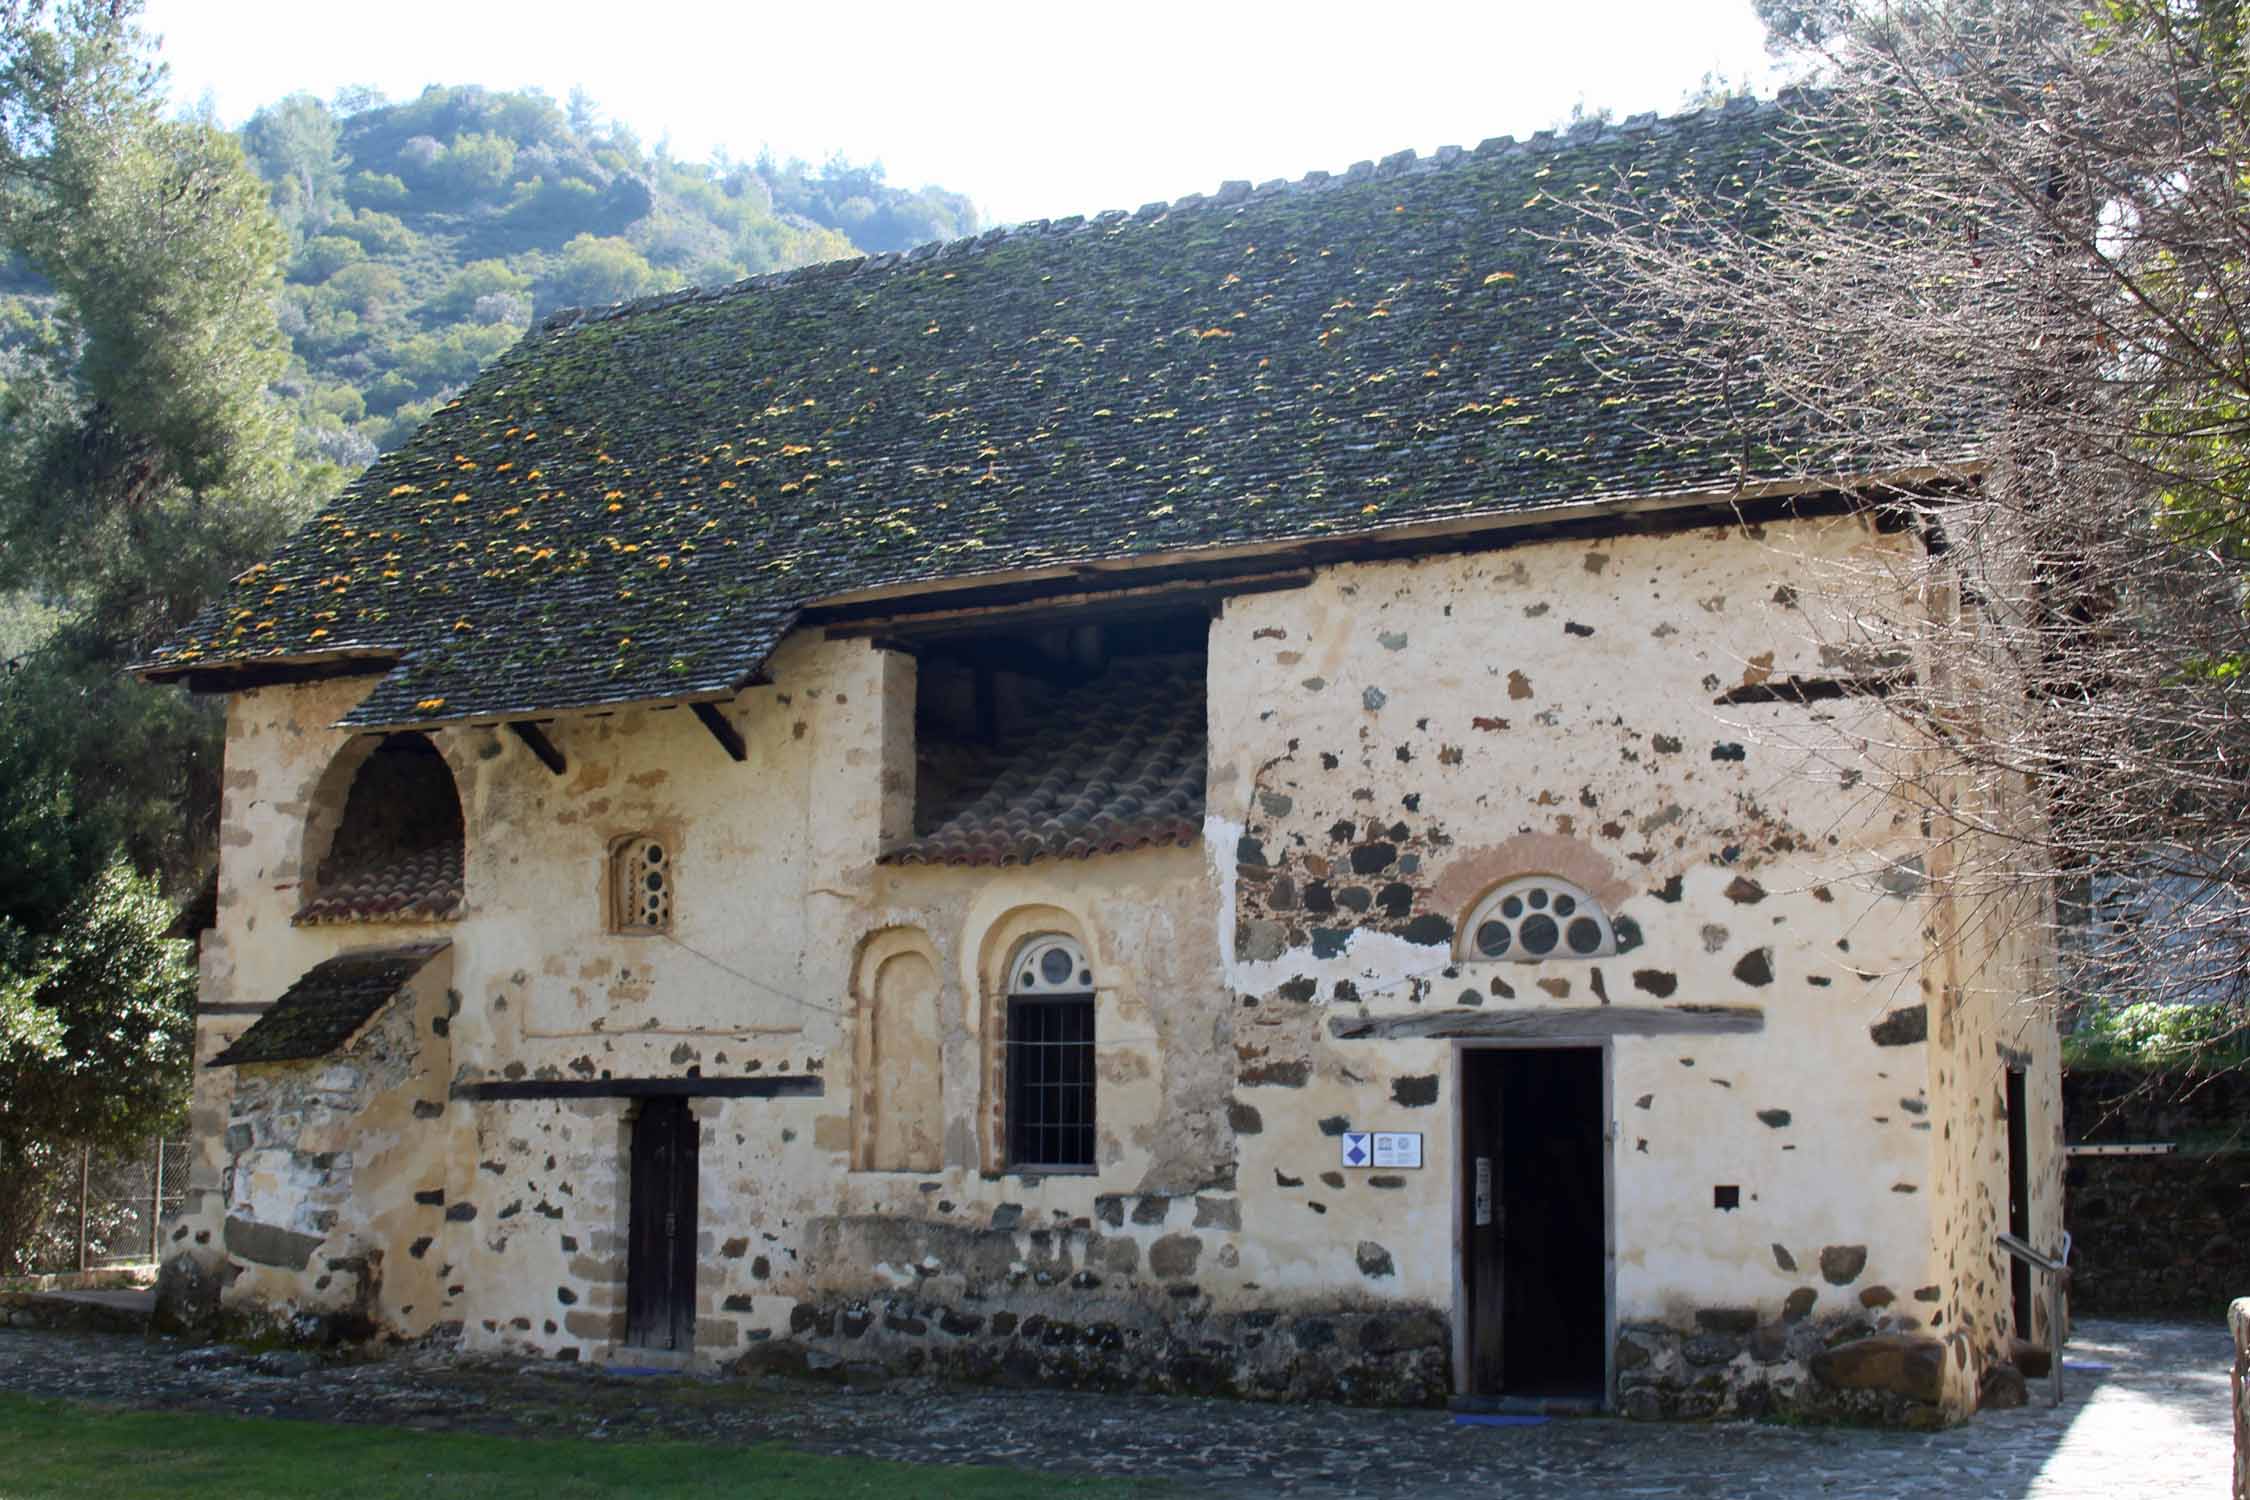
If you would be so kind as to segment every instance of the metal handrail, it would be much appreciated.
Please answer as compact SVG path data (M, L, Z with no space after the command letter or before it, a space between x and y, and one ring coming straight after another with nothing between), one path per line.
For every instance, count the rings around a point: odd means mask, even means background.
M2039 1251L2026 1241L2010 1233L2002 1232L1995 1238L2000 1249L2047 1275L2048 1324L2050 1336L2050 1406L2059 1408L2063 1399L2063 1340L2062 1295L2071 1278L2068 1262L2072 1247L2072 1235L2065 1230L2058 1252L2051 1256Z

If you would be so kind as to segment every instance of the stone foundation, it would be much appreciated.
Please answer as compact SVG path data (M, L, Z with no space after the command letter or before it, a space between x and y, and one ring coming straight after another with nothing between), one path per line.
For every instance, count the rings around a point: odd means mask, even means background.
M144 1333L150 1320L145 1310L57 1293L0 1291L0 1327L110 1333Z
M1173 1317L1129 1300L1078 1306L1070 1317L964 1301L957 1305L900 1296L799 1304L787 1336L759 1341L732 1367L739 1372L782 1371L850 1379L864 1375L923 1374L1023 1386L1394 1406L1442 1406L1452 1393L1449 1321L1437 1308L1410 1305L1223 1312L1196 1308L1188 1297Z
M1737 1319L1718 1311L1701 1314L1694 1332L1649 1322L1624 1325L1616 1343L1617 1407L1623 1416L1640 1420L1789 1418L1926 1429L1947 1425L1941 1400L1948 1346L1936 1338L1906 1333L1874 1333L1864 1319L1843 1318L1756 1323L1747 1311Z

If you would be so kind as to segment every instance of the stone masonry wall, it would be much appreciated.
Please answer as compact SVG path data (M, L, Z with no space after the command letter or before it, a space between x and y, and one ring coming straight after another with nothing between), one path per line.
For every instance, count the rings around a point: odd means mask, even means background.
M2162 1157L2078 1158L2071 1162L2066 1224L2073 1237L2071 1309L2075 1316L2217 1318L2250 1281L2250 1151Z
M418 1064L406 1118L373 1121L396 1169L359 1224L385 1257L375 1321L397 1338L458 1329L467 1348L629 1361L622 1347L629 1101L465 1101L451 1084L672 1076L814 1078L810 1097L701 1099L696 1352L702 1361L923 1368L1050 1382L1427 1403L1456 1387L1463 1350L1456 1262L1460 1041L1413 1031L1431 1017L1520 1018L1605 1047L1611 1205L1607 1300L1616 1387L1641 1414L1835 1409L1889 1398L1929 1407L1923 1346L1965 1316L1933 1258L1933 1225L1955 1209L1931 1143L1942 1126L1919 974L1928 922L1919 827L1836 769L1886 730L1879 700L1715 704L1731 688L1837 671L1793 586L1804 559L1907 545L1846 519L1327 568L1307 588L1235 598L1210 628L1208 812L1203 845L989 870L878 864L912 781L913 662L858 641L792 637L763 685L725 708L750 750L732 763L687 713L637 710L550 725L564 776L490 728L442 733L468 826L467 910L453 938L442 1066ZM330 729L363 683L242 694L231 717L219 925L206 953L205 1003L255 1007L328 954L421 932L293 927L309 798L349 738ZM1096 976L1097 1134L1091 1173L1024 1173L1004 1161L994 1045L1015 945L1050 931L1078 939ZM234 1069L201 1073L196 1105L206 1152L180 1250L231 1307L349 1306L326 1263L348 1218L314 1181L248 1218L323 1237L300 1271L238 1252ZM1625 951L1587 962L1497 963L1466 958L1458 931L1483 891L1525 873L1568 877L1605 905ZM914 952L935 1018L912 1079L859 1079L870 961ZM674 849L675 929L661 938L606 932L602 881L611 842L647 828ZM944 1132L907 1170L871 1170L869 1101L908 1086ZM1419 1170L1347 1168L1338 1137L1365 1128L1422 1133ZM1755 1017L1755 1028L1719 1036L1692 1029L1709 1006ZM239 1008L206 1015L203 1057L248 1021ZM1848 1369L1828 1346L1868 1346Z
M2196 1078L2131 1071L2075 1070L2063 1078L2069 1137L2073 1142L2175 1142L2187 1148L2171 1155L2146 1157L2076 1157L2069 1162L2066 1226L2073 1236L2072 1311L2092 1316L2157 1317L2217 1317L2250 1283L2250 1145L2250 1079L2236 1072Z

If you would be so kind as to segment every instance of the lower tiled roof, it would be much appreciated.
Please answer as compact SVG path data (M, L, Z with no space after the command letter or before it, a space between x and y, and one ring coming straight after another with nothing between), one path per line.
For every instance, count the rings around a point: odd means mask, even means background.
M212 1066L304 1060L326 1056L347 1042L432 959L450 947L450 940L440 939L400 947L354 951L325 960L304 974L238 1038L211 1061Z
M1038 726L992 757L947 808L938 809L925 834L884 854L886 863L1003 866L1045 858L1078 858L1154 846L1192 846L1200 840L1204 813L1207 746L1203 660L1164 658L1122 663L1057 698Z
M459 915L464 895L464 849L458 837L415 849L372 851L350 861L331 860L322 867L313 895L293 917L301 925L340 922L400 922L450 920Z

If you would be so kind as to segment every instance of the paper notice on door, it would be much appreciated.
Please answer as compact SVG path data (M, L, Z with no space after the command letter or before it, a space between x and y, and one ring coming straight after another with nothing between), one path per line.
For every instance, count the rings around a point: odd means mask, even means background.
M1492 1162L1490 1157L1478 1156L1474 1162L1473 1221L1476 1227L1489 1227L1492 1222Z

